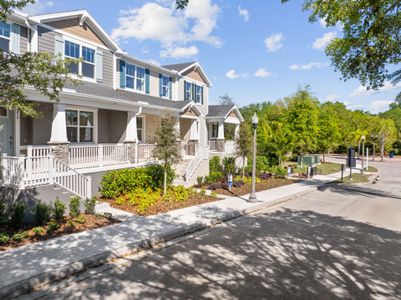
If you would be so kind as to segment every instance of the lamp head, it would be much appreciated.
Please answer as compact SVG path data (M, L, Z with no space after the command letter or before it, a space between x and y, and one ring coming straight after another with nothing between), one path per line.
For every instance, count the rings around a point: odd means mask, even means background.
M252 123L255 129L257 127L258 123L258 117L256 113L257 112L255 112L252 118Z
M362 141L365 141L365 135L362 135L361 137Z

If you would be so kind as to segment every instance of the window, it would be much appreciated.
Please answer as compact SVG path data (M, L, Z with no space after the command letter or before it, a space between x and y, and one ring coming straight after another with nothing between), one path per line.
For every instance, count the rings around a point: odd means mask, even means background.
M137 117L137 135L138 141L143 142L144 140L144 118L142 117Z
M8 112L6 108L4 107L0 107L0 117L8 117Z
M195 103L200 103L201 105L203 101L202 96L202 90L203 88L201 86L195 85Z
M94 78L95 76L95 66L94 62L95 50L82 46L82 75L85 77Z
M162 75L161 80L161 96L163 97L170 98L170 77Z
M192 99L192 83L188 82L185 82L185 100L191 101Z
M218 136L218 132L219 124L217 123L212 123L212 138L217 138Z
M94 142L94 113L92 112L76 110L66 110L67 137L69 141L73 143L83 142Z
M4 22L0 22L0 49L5 52L9 52L10 50L10 37L11 25Z
M126 64L126 87L132 89L143 91L145 90L145 69L140 67L137 67L131 64Z
M74 59L78 59L82 56L82 61L77 63L72 63L69 65L70 73L83 76L89 78L95 78L95 50L91 48L85 47L67 40L65 42L65 49L64 53L65 57ZM81 51L82 48L82 53Z

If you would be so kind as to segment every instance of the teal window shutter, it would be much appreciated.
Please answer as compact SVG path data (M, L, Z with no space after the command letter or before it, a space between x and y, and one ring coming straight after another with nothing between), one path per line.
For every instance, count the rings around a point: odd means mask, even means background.
M201 103L203 106L204 102L204 88L205 87L201 86Z
M162 87L162 74L159 73L159 95L161 98L163 94Z
M125 88L126 86L126 65L124 60L120 60L120 86L121 88Z
M172 77L170 77L169 80L169 98L172 99Z
M20 54L20 34L21 28L20 30L20 25L16 24L12 24L11 29L11 52L15 53L16 54Z
M149 94L150 92L150 71L149 69L145 69L145 90L146 94Z
M187 98L187 83L184 79L184 100L190 100L188 99Z
M192 101L196 102L196 84L192 84L192 99L190 100L194 100Z
M96 69L96 79L100 81L104 80L103 79L103 52L100 50L96 50L96 57L95 61Z

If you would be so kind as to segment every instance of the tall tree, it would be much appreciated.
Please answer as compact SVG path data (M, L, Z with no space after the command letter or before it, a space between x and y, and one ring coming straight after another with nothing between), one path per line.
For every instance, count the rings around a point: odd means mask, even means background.
M380 140L381 148L381 161L385 160L384 159L384 156L385 150L390 150L388 149L392 147L392 145L395 141L397 136L397 133L394 121L390 119L381 119L379 123L378 122L378 127L377 132L378 130Z
M234 99L226 93L226 94L223 95L219 97L219 104L222 105L235 105Z
M318 148L323 155L323 162L325 162L325 154L333 150L339 145L341 136L339 128L338 119L334 113L331 106L323 104L320 109L318 123L319 131L317 145L318 143Z
M162 162L163 167L164 171L164 175L163 190L165 195L167 191L167 174L170 169L172 165L178 163L181 159L181 154L180 147L177 143L178 137L178 133L175 126L177 121L177 119L173 117L163 117L159 126L156 133L155 145L156 143L155 149L153 155Z
M0 105L12 110L17 109L21 111L24 115L28 115L33 117L37 117L41 114L35 108L34 104L28 101L24 93L24 88L28 86L32 87L43 95L47 96L52 100L58 100L59 95L63 87L67 81L76 82L69 77L69 71L68 64L73 61L67 61L63 62L60 58L50 54L42 52L38 53L27 53L18 55L0 50ZM30 3L35 3L32 0L20 1L15 0L11 1L0 0L0 21L6 21L14 8L22 8Z
M251 156L252 150L252 132L250 127L248 123L244 122L240 125L239 134L239 135L236 139L236 154L237 156L242 158L242 178L244 178L246 161L247 157Z

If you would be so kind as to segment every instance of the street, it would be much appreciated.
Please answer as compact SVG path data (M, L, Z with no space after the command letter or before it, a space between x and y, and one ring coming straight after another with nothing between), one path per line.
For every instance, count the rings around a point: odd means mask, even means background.
M373 164L379 168L381 181L376 184L345 186L328 184L316 191L248 216L239 218L170 243L165 247L139 255L119 259L109 265L89 270L83 274L49 286L22 298L73 299L269 299L273 298L294 299L331 299L348 298L359 299L378 298L395 299L401 296L401 195L400 160Z

